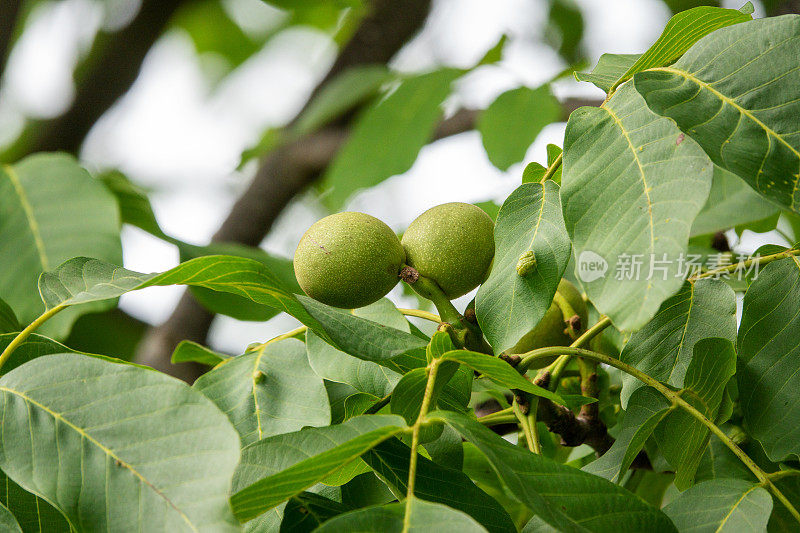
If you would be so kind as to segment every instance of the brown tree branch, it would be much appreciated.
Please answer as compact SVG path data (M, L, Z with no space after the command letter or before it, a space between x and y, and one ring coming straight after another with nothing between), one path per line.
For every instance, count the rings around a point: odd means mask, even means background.
M77 89L75 97L69 108L61 115L51 120L34 122L29 125L14 145L5 150L2 160L12 161L31 153L41 151L62 151L77 153L88 132L97 121L131 86L137 77L146 54L161 35L177 9L185 0L144 0L137 14L127 26L113 33L99 33L87 60L77 69L75 74ZM9 0L3 0L0 4L5 4Z

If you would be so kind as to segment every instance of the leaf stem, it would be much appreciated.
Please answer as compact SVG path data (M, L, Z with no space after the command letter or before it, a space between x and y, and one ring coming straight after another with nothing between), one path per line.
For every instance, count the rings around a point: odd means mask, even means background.
M477 418L477 422L478 421L485 425L494 424L505 423L509 421L513 422L515 420L515 416L513 413L513 407L509 407Z
M524 434L527 446L531 452L536 453L535 448L536 444L534 442L533 432L529 424L527 417L527 413L523 411L522 407L519 403L516 397L515 397L512 404L512 408L515 416Z
M563 160L563 151L556 158L548 167L545 172L540 181L543 184L554 175L557 170L561 165Z
M800 513L774 484L768 475L715 424L699 411L680 396L679 392L672 390L654 378L634 367L606 355L580 348L572 347L548 347L531 351L524 355L518 367L526 370L535 360L550 357L559 353L578 356L614 367L636 378L659 392L674 405L684 409L687 413L705 426L725 444L748 468L758 478L762 485L768 488L779 501L785 506L798 522L800 522Z
M441 360L435 357L430 363L428 367L428 376L419 414L412 428L412 439L409 466L409 473L407 487L405 516L404 523L403 532L407 532L409 528L408 518L410 514L414 490L417 465L420 432L423 425L424 425L433 395L435 382Z
M428 320L437 323L441 323L441 319L437 314L431 313L427 311L414 309L398 309L404 316L408 316L420 318Z
M15 350L39 327L46 321L54 315L65 308L67 306L60 305L47 310L20 332L11 342L0 355L0 369L5 364Z
M721 274L730 273L743 268L747 268L756 263L760 266L781 259L793 256L800 254L800 249L789 249L778 253L765 256L760 256L752 257L742 262L718 268L697 274L688 278L688 281L693 282L700 279L717 276Z

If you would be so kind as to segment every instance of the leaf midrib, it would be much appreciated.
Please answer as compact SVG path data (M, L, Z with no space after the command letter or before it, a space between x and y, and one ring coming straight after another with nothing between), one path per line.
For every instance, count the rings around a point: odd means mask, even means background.
M16 193L19 199L27 220L28 220L28 225L31 231L43 271L46 271L50 269L49 261L46 253L44 244L38 222L34 216L33 209L18 177L15 170L10 165L4 165L3 169Z
M779 134L760 120L748 110L740 105L733 99L725 95L711 86L710 84L698 78L689 72L671 67L661 67L648 70L655 71L660 71L675 74L685 78L695 83L702 89L706 89L725 103L738 110L741 114L754 122L766 132L768 136L773 137L787 148L800 160L800 151L791 145ZM795 174L793 182L792 198L794 198L800 184L800 177Z
M50 415L56 420L60 421L72 429L88 441L96 446L105 453L108 457L113 458L118 465L127 469L143 483L149 487L171 507L180 515L192 531L199 532L199 531L184 512L165 494L154 485L131 465L120 458L110 449L98 441L82 429L66 419L61 415L43 404L33 399L21 392L4 386L0 386L0 391L4 391L19 397L24 401L32 405L37 407Z
M736 501L720 523L718 527L715 531L715 533L721 532L724 526L732 515L733 513L747 496L753 491L759 487L759 485L754 485L743 493L740 498Z

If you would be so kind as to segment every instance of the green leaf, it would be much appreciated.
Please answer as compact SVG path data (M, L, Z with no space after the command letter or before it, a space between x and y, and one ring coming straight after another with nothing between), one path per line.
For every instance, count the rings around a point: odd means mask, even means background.
M422 456L418 456L414 493L416 497L432 502L443 504L467 514L491 532L513 532L515 528L509 515L496 500L477 487L463 472L439 465ZM406 494L409 469L410 449L397 439L390 439L375 447L363 456L363 460L376 471L385 482L394 487L398 493Z
M430 139L442 112L440 108L443 101L450 93L450 84L463 73L455 69L443 69L409 78L402 81L394 91L368 108L356 123L352 134L329 167L324 177L323 185L329 190L326 200L332 208L337 209L357 190L374 185L391 176L405 172L411 167L419 151Z
M751 20L751 16L738 10L704 6L700 6L676 14L670 19L662 33L655 43L613 84L612 90L638 72L653 68L672 64L703 37L718 29Z
M296 296L287 290L277 277L261 263L247 258L228 256L204 256L184 262L174 268L159 274L145 274L128 270L99 260L83 257L74 258L60 265L56 270L42 274L39 281L39 291L48 309L52 309L58 306L69 306L119 297L127 292L153 286L184 284L235 294L260 304L274 307L290 314L316 331L319 335L327 337L327 333L298 300Z
M739 225L755 222L777 214L780 210L776 205L766 200L745 183L742 179L732 173L715 166L711 190L706 204L693 223L691 231L692 236L714 233L718 231L723 231Z
M281 533L309 533L316 530L324 522L338 515L351 511L350 507L334 500L311 492L303 492L290 498L284 510L284 515L280 530Z
M331 422L331 413L326 390L322 381L313 371L308 363L304 345L300 340L287 339L279 342L262 345L258 349L230 359L198 378L193 387L211 400L226 414L239 433L243 446L273 435L295 431L305 426L324 426Z
M163 240L171 241L171 238L165 235L158 224L151 204L144 190L129 180L127 176L116 169L99 175L98 178L115 197L118 203L122 222L135 226Z
M115 358L109 356L79 352L43 335L33 333L20 345L17 348L3 366L2 373L5 374L27 362L45 355L61 353L79 353L82 355L115 363L121 363L139 367L139 368L153 370L149 367L139 365ZM4 349L16 338L17 334L0 334L0 352Z
M22 533L22 529L12 513L4 505L0 504L0 527L5 531L11 533Z
M548 144L546 148L547 155L547 159L548 167L553 165L558 157L563 154L562 148L554 144ZM560 185L563 171L563 166L559 165L553 174L551 178L554 182Z
M173 364L189 362L195 362L210 366L215 366L231 357L217 352L216 352L207 347L192 341L184 340L179 343L172 355L171 360Z
M238 531L228 503L228 490L239 456L239 438L226 418L210 401L176 379L129 365L114 364L77 354L59 354L35 359L0 378L3 425L0 468L21 487L50 501L67 516L77 530L107 530Z
M298 117L291 128L291 132L298 137L312 133L367 99L376 95L381 86L391 79L392 75L385 65L376 64L355 66L343 72L324 85L318 94L310 102Z
M735 343L736 335L736 301L734 292L723 280L701 279L693 283L686 282L679 292L664 302L656 315L645 327L633 334L620 355L620 360L667 384L680 388L684 386L684 378L691 361L695 344L705 337L724 337ZM633 377L624 376L621 398L623 407L634 391L643 385Z
M451 426L483 453L512 494L531 509L540 519L559 531L619 532L620 524L625 524L625 531L657 532L662 531L676 531L667 517L660 511L624 489L604 479L556 462L509 443L475 420L461 414L449 412L430 413L429 418L441 420Z
M302 292L296 279L292 261L284 258L271 255L260 249L233 243L214 243L201 247L195 246L172 239L179 249L182 261L210 255L228 255L248 258L260 262L281 282L283 287L293 293L298 293ZM201 287L190 287L193 296L205 307L215 313L222 314L241 320L256 321L266 321L279 313L279 309L253 301L248 298L229 293L209 289Z
M557 99L551 94L549 86L545 85L535 89L520 87L501 94L479 117L477 127L482 137L483 145L492 164L502 170L506 170L512 165L521 161L541 130L547 125L559 119L561 112L561 107Z
M793 15L751 21L719 30L697 42L675 65L638 73L634 79L636 87L653 111L673 119L684 133L695 140L717 165L740 176L752 187L771 200L796 212L800 211L800 196L797 192L800 179L800 140L797 117L800 101L796 97L796 88L800 74L795 65L800 43L800 16Z
M616 483L622 482L622 478L657 426L667 415L671 406L664 396L654 389L647 387L638 389L632 395L628 403L626 411L613 445L598 459L585 466L582 470L605 478Z
M690 225L707 199L711 183L713 166L697 144L688 139L679 142L680 132L672 121L653 114L630 84L626 84L601 108L581 108L571 114L565 134L564 167L561 194L565 224L572 240L577 261L576 274L596 308L611 318L617 328L623 331L634 331L645 325L656 313L661 303L681 287L679 258L687 252ZM600 265L599 270L586 270L593 265Z
M583 12L574 0L551 0L547 26L545 36L547 41L551 43L561 56L569 63L574 63L582 57L581 43L584 32Z
M575 73L575 77L578 81L589 82L608 93L617 80L620 79L641 56L641 54L612 54L606 53L602 54L597 64L590 73Z
M204 0L185 4L173 17L173 24L187 33L195 47L196 52L200 55L209 53L224 58L228 63L229 68L237 67L259 50L261 44L250 37L228 15L220 0ZM213 24L208 23L213 20Z
M0 471L0 501L13 515L23 533L71 533L70 525L62 514L46 501L22 488Z
M93 179L72 157L62 154L38 154L26 158L14 165L0 167L0 256L13 259L0 273L0 295L15 311L20 322L25 325L37 318L44 310L36 289L36 281L40 273L51 269L74 256L87 255L118 263L122 260L119 211L115 199L98 180ZM66 336L72 323L80 313L91 310L85 308L65 314L49 324L46 333L61 339Z
M545 184L527 183L517 188L505 201L500 211L495 228L495 255L492 269L488 279L479 288L476 298L477 317L483 331L494 350L499 353L512 347L538 324L551 304L559 282L570 259L571 243L564 224L559 193L559 186L549 179ZM536 264L524 275L520 275L517 268L522 257L531 254Z
M680 531L690 531L694 533L732 533L765 531L773 506L773 502L767 490L753 483L741 480L720 479L699 483L682 493L665 507L664 511L672 520Z
M800 394L794 380L800 369L800 262L795 256L770 263L763 268L745 294L738 340L739 368L737 375L740 404L747 432L761 443L767 456L774 461L780 461L791 455L800 456L800 426L792 422L800 415Z
M390 394L402 377L399 373L373 362L357 358L337 349L324 341L312 332L307 332L306 344L309 361L316 374L325 379L350 385L355 389L370 396L374 399L382 398ZM373 304L353 311L354 315L405 332L410 332L408 323L403 316L390 301L384 298Z
M524 169L521 182L524 184L531 183L535 183L540 182L547 170L544 166L537 162L531 162Z
M547 398L560 404L565 404L564 399L557 394L534 384L525 378L510 365L506 362L496 357L486 354L459 349L448 352L441 357L444 360L455 361L463 364L499 384L512 389L519 389L543 398Z
M427 384L429 371L425 368L417 368L405 374L393 391L390 402L391 412L402 416L409 425L413 424L418 418ZM431 407L436 405L443 388L458 368L458 363L440 363L431 397ZM425 437L425 441L431 439Z
M4 300L0 299L0 333L8 333L22 330L14 312L8 304Z
M685 377L684 387L680 392L681 397L692 405L710 420L715 420L722 400L726 385L736 372L736 354L731 340L720 338L708 338L698 341L694 346L694 353ZM674 467L676 474L674 483L678 489L683 490L689 487L693 483L695 475L710 438L710 432L704 425L682 409L676 409L666 416L655 430L654 435L659 447L667 461Z
M410 369L426 366L427 362L422 349L427 345L427 341L405 331L386 326L354 315L346 311L328 306L302 295L296 297L311 316L321 324L328 338L342 351L363 360L372 361L402 373Z
M756 482L757 480L755 476L747 467L721 440L712 438L699 464L695 477L695 482L698 483L714 479L723 478L741 479ZM744 451L749 454L744 445L740 444ZM754 440L750 442L758 446Z
M465 533L478 533L487 531L482 526L466 514L441 504L427 502L413 497L406 515L406 502L364 508L345 514L340 515L326 522L315 531L319 533L358 532L379 531L383 533L422 533L436 531L457 531Z
M242 458L234 479L231 503L236 517L241 521L248 521L262 514L283 501L323 480L330 484L344 484L362 471L357 461L358 457L381 442L406 429L402 418L390 415L366 415L351 419L338 425L319 428L307 428L296 432L274 436L254 443L242 450Z

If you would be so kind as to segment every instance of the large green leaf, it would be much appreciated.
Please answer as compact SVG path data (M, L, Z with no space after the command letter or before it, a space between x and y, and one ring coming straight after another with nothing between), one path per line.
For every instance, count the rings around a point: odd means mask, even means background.
M675 64L638 73L634 79L636 87L653 111L673 119L684 133L699 143L715 164L738 175L766 197L796 212L800 211L800 195L797 190L800 179L800 122L797 117L800 107L796 88L800 80L797 59L800 48L800 16L788 15L751 21L719 30L699 41Z
M729 229L741 224L745 224L759 221L776 214L779 210L778 206L766 200L736 175L715 165L711 190L706 204L693 223L691 231L692 236L712 233Z
M601 476L614 482L620 482L623 476L645 444L645 442L668 413L672 405L659 392L654 389L648 387L637 389L630 398L621 426L616 435L614 443L600 458L583 467L584 471Z
M780 461L790 455L800 456L800 425L793 423L800 414L800 391L795 385L800 366L800 260L793 257L767 264L753 282L745 295L738 340L739 364L737 375L741 408L748 433L760 441L771 460Z
M638 531L644 532L675 531L674 527L664 514L623 488L604 479L556 462L509 443L475 420L461 414L449 412L431 413L428 418L442 420L449 424L484 454L500 478L514 496L531 509L540 519L559 531L570 532L618 532L621 524L625 524L625 531L633 532Z
M351 419L341 424L322 428L307 428L297 432L278 435L256 442L242 450L242 458L234 479L231 501L235 515L242 521L248 521L271 509L283 501L323 480L330 484L343 484L364 471L358 457L381 442L406 429L402 418L391 415L366 415Z
M738 10L704 6L700 6L680 12L672 17L657 40L612 86L612 90L621 83L629 79L638 72L655 67L670 65L683 55L694 44L703 37L721 28L751 20L751 16Z
M684 386L684 378L691 361L695 344L701 339L708 337L724 337L735 343L736 335L736 303L734 291L723 280L701 279L693 283L686 282L678 293L664 302L656 315L644 328L633 334L620 355L620 360L635 367L660 381L679 388ZM623 380L624 387L621 396L623 406L636 388L642 387L641 382L627 375Z
M545 85L535 89L520 87L503 93L480 115L477 126L482 138L483 144L490 161L499 169L506 170L513 164L521 161L541 130L547 125L559 119L561 112L561 107L557 99L551 94L549 86Z
M579 81L590 82L607 93L609 92L618 79L620 79L641 56L641 54L612 54L606 53L601 55L597 64L591 72L587 73L583 73L575 72L575 78Z
M620 330L633 331L645 325L655 314L662 302L681 287L679 258L686 254L691 224L705 202L710 188L713 166L697 144L684 138L673 122L651 112L628 82L601 108L581 108L571 115L566 130L561 196L565 223L573 243L577 260L576 273L597 309L610 317Z
M409 507L405 502L364 508L340 515L326 522L315 531L319 533L337 533L345 531L353 533L379 531L383 533L423 533L437 531L457 531L465 533L479 533L487 530L465 513L443 505L413 498Z
M681 532L704 533L729 533L760 532L765 531L773 506L772 500L766 489L748 481L729 479L718 479L697 484L682 493L665 507L664 511L672 520Z
M564 223L559 194L559 186L549 179L545 184L527 183L516 189L505 201L498 215L495 231L496 248L493 266L489 277L478 291L476 298L477 317L483 331L493 348L498 353L514 346L520 339L537 325L551 304L559 282L570 259L571 244ZM521 258L527 254L529 262L536 261L520 275L518 268Z
M247 258L228 256L204 256L182 263L174 268L159 274L145 274L128 270L96 259L79 257L66 261L53 271L42 273L39 282L39 291L48 309L52 309L58 306L70 306L118 297L127 292L153 286L184 284L233 294L287 312L316 331L319 335L327 337L327 333L298 300L296 296L287 289L274 274L261 263Z
M41 154L28 157L15 165L0 167L0 257L8 258L0 274L0 296L13 308L22 324L30 323L44 310L37 294L36 281L40 273L51 269L74 256L88 255L119 264L122 260L119 211L115 199L100 182L92 178L72 157L62 154ZM83 309L66 314L50 324L48 331L52 336L63 338L68 333L70 325Z
M367 394L376 399L386 397L394 388L402 377L399 373L373 362L354 357L328 344L312 332L308 332L306 342L309 361L316 374L327 380L348 384L358 391ZM354 315L401 331L410 332L409 324L402 315L388 299L382 299L372 305L353 310Z
M239 456L239 438L225 416L209 400L174 378L129 365L115 364L76 354L59 354L35 359L0 378L3 426L0 466L9 477L25 489L46 499L66 515L75 529L83 530L129 531L133 529L183 531L234 531L238 529L228 503L228 491Z
M324 426L331 422L331 414L327 393L322 380L313 371L308 362L303 342L295 339L289 339L263 345L258 349L230 359L200 377L192 386L211 400L226 414L239 433L243 446L270 436L299 430L305 426Z
M72 533L69 524L62 514L46 501L39 497L23 489L0 470L0 503L6 507L12 513L23 533Z
M694 353L685 377L684 388L680 392L682 398L692 405L710 420L715 420L721 404L726 386L736 371L736 356L733 345L728 339L716 338L707 338L699 341L694 345ZM709 441L710 433L706 426L682 409L676 409L667 415L656 428L654 434L657 443L665 458L676 469L675 484L682 491L693 483L696 472Z
M450 92L450 84L463 73L455 69L442 69L405 79L396 89L367 109L357 121L351 136L329 167L324 177L324 186L330 190L325 200L334 208L340 208L351 194L360 189L374 185L393 175L403 173L411 167L419 151L430 139L436 125L442 114L441 105Z
M497 501L475 485L463 472L437 464L422 456L418 456L414 493L416 497L429 501L439 503L466 513L488 530L496 533L516 531L509 515ZM410 449L397 439L389 439L368 452L362 458L391 486L400 494L406 494L409 470Z

